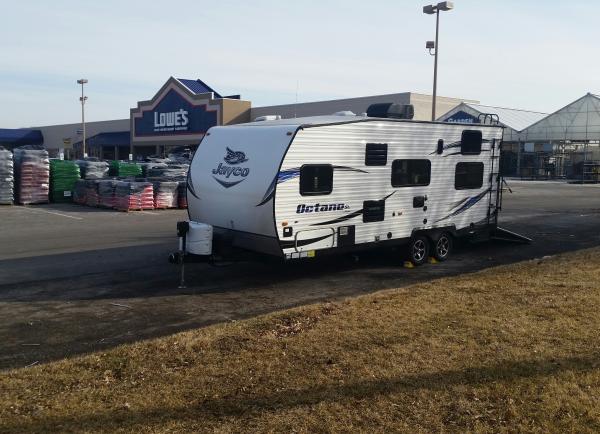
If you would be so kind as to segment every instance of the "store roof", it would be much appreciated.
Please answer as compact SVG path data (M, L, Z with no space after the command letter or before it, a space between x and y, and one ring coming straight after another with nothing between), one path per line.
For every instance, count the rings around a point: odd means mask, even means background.
M521 131L531 125L548 116L548 114L546 113L500 107L469 103L465 103L465 104L481 113L492 113L497 114L501 123L517 131Z
M471 115L475 114L475 119L478 114L496 114L501 124L517 132L521 131L533 124L548 116L548 114L539 112L501 107L465 102L463 102L439 118L439 120L445 121L462 112L470 112Z
M34 129L0 129L0 145L3 144L20 146L23 145L39 145L43 144L43 136L40 130Z
M212 92L216 98L222 98L222 96L217 92L201 80L199 79L194 80L192 79L188 79L178 78L177 80L194 94L210 93Z

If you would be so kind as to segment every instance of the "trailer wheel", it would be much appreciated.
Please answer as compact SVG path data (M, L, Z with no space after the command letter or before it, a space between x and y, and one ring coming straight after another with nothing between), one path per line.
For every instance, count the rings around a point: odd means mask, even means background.
M411 240L408 247L409 249L409 260L416 266L422 265L427 261L429 253L429 241L425 236L421 235L415 235Z
M453 240L452 235L447 232L443 232L437 239L433 241L432 245L434 258L439 261L445 261L450 255L452 251L453 247Z

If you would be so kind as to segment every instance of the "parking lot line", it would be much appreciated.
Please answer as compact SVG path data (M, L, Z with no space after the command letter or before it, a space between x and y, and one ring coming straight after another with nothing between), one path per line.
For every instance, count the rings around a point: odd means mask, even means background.
M56 215L73 219L79 220L83 220L83 218L57 212L45 210L43 209L35 209L27 207L23 206L25 207L18 207L18 209L28 210L30 211L37 212L35 211L43 212L49 214Z

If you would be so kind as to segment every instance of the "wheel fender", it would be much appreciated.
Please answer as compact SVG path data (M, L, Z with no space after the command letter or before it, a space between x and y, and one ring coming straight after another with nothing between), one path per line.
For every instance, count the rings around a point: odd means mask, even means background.
M428 229L416 229L412 231L411 237L418 235L424 235L433 242L433 241L437 240L442 233L447 232L451 234L453 238L456 238L456 229L454 225L451 226Z

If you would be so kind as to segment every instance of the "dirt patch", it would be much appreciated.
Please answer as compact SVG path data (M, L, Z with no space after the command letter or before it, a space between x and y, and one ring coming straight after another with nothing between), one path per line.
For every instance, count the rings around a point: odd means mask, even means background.
M260 334L264 336L271 336L275 338L284 338L305 332L315 327L320 320L329 315L335 314L340 308L340 305L336 303L325 303L325 304L310 308L308 307L299 312L295 311L288 313L284 313L279 315L272 320L274 327L266 330L260 330Z

